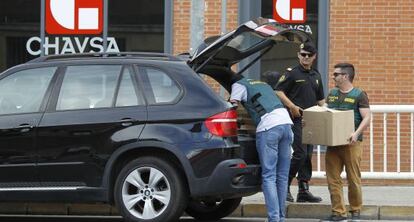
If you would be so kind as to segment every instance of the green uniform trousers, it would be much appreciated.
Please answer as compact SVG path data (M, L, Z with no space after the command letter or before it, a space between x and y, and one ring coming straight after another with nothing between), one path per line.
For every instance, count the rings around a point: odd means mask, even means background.
M361 142L354 143L356 144L331 147L328 147L325 158L327 179L331 202L332 213L338 215L346 216L347 212L345 207L343 195L343 183L340 175L345 167L346 174L348 185L348 196L350 207L350 211L360 211L362 207L361 173L360 171L360 167L362 155L362 149Z

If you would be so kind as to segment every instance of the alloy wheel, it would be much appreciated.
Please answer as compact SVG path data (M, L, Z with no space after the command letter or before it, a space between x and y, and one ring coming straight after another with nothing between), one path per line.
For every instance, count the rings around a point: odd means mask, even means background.
M168 206L171 200L171 189L170 184L166 176L162 172L155 168L151 167L139 167L129 173L122 185L122 201L129 212L136 217L145 220L153 219L159 216Z

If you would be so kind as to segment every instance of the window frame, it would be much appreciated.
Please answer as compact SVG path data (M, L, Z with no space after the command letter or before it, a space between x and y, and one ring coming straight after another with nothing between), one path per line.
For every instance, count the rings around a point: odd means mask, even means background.
M147 104L147 100L146 102L145 96L139 86L135 71L131 65L123 65L122 70L121 68L121 73L118 80L117 85L115 89L115 94L112 102L113 102L111 107L116 108L131 107L142 106L146 106ZM118 100L119 92L124 74L125 74L124 71L128 69L134 89L135 95L138 103L142 100L142 104L135 105L129 106L117 106L116 104Z

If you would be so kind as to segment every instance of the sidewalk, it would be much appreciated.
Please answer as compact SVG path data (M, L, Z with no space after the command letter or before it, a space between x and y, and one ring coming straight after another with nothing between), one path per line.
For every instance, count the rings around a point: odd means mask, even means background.
M371 220L390 220L395 219L401 220L414 221L414 184L412 187L408 186L365 186L362 188L363 192L363 204L364 206L361 215L362 219ZM322 218L328 216L330 213L330 199L327 186L313 186L310 188L312 193L318 196L321 196L323 200L321 203L289 203L287 207L287 216L291 218ZM250 216L265 217L266 212L263 195L261 192L252 196L244 198L241 205L238 210L241 216ZM292 195L296 200L297 186L291 186ZM347 187L344 187L344 191L345 203L348 204L347 191Z

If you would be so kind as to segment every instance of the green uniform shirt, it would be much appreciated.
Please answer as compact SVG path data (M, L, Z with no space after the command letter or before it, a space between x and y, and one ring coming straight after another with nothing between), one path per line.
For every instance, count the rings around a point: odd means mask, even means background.
M338 88L333 88L329 93L326 99L326 103L327 103L329 108L340 110L354 110L355 131L358 128L362 120L362 117L359 110L361 108L369 108L369 102L367 94L359 88L354 88L349 92L345 93L341 92ZM357 140L362 141L362 133Z

